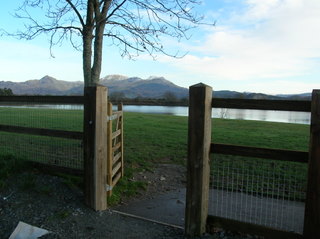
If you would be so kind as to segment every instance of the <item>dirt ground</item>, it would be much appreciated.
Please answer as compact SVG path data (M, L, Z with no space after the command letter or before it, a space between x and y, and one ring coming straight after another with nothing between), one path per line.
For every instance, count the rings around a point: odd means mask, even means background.
M163 225L118 214L111 209L101 212L97 212L87 207L84 203L83 194L81 189L69 183L63 178L42 173L36 170L32 170L14 176L8 179L6 187L0 191L0 238L8 238L20 221L54 232L42 238L89 238L126 238L131 239L136 238L159 239L163 238L172 239L178 239L185 238L183 230L181 229ZM146 190L139 193L135 198L124 198L121 204L128 204L133 201L150 199L160 194L164 194L175 189L185 187L186 180L184 167L171 164L160 164L151 171L140 172L131 179L136 180L145 181L148 185ZM219 231L213 235L206 235L201 238L249 238L222 231Z
M148 171L144 171L136 174L132 179L133 180L141 181L145 182L147 186L146 190L141 190L139 194L136 197L123 199L122 203L126 204L136 200L150 199L157 195L167 193L167 192L186 187L186 169L184 166L172 164L159 164L152 170Z
M178 229L173 228L120 215L109 210L102 212L95 212L84 205L83 200L83 194L80 189L69 184L62 178L55 176L49 175L36 171L22 173L10 178L7 183L8 186L0 192L0 238L8 238L20 220L21 221L54 232L54 235L47 236L47 238L183 238L183 231ZM137 180L141 177L150 181L145 195L141 192L140 197L152 197L152 194L160 191L155 188L159 186L161 191L167 190L168 186L163 182L171 177L167 174L160 175L159 182L157 173L148 172L144 175L140 174L133 180ZM127 204L130 199L126 199Z

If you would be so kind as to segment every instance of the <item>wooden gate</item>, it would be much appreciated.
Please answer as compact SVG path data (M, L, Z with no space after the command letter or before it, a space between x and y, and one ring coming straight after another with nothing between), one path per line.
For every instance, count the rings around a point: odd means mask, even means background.
M107 134L108 139L107 142L108 153L107 168L107 186L108 196L111 196L113 187L116 185L120 178L122 178L124 174L123 139L123 105L118 103L118 110L113 113L113 106L109 101L108 106ZM115 121L115 124L112 123Z

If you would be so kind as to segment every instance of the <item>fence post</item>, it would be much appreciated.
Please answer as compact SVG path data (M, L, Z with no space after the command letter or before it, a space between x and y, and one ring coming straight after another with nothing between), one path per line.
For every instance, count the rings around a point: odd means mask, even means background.
M305 209L304 228L303 232L304 238L320 238L320 90L313 90L312 94L311 111L310 137L309 146L308 178L307 192L306 196Z
M189 88L189 99L188 144L187 180L186 204L185 215L185 232L187 236L201 236L206 230L206 222L208 214L209 187L210 177L210 170L209 159L211 139L211 131L212 91L212 87L200 83Z
M106 189L107 161L107 133L106 129L107 115L107 89L105 86L95 86L85 87L84 120L84 187L84 195L86 204L95 210L103 210L107 209L107 193Z
M110 149L108 153L107 169L107 183L109 188L110 186L110 190L108 190L107 195L110 196L112 195L112 189L113 185L112 178L113 156L113 151L112 149L113 145L112 143L113 123L111 118L113 114L113 110L112 108L113 106L111 102L108 102L108 109L107 111L109 119L107 125L107 136L108 134L107 145L108 149Z

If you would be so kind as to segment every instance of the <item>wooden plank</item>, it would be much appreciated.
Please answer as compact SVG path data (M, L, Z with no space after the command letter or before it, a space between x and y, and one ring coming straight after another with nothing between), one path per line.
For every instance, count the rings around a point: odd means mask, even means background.
M116 131L112 133L112 139L114 139L120 135L121 133L121 129L120 129L116 130Z
M112 184L113 188L114 187L120 179L121 177L121 172L119 172L114 176Z
M119 153L114 156L113 159L113 165L115 163L121 158L122 154L120 151Z
M119 125L121 132L120 136L121 150L121 179L124 175L124 119L123 108L123 104L121 103L119 104L118 105L118 111L121 112L120 121L120 125Z
M309 153L308 176L308 181L306 198L305 205L304 229L303 234L305 238L320 238L320 90L314 90L312 94L312 100L311 121L310 130Z
M112 173L112 177L118 172L121 167L121 162L118 162L114 168L113 167Z
M308 162L309 154L308 152L300 151L296 151L277 149L262 148L245 146L234 145L222 144L211 143L211 148L210 153L222 154L240 156L253 157L260 158L277 160L286 161L306 163Z
M311 110L311 101L285 100L264 100L242 99L231 99L215 98L212 102L212 107L219 108L247 109L268 110L292 111L305 112L310 112Z
M111 120L107 122L107 139L108 137L107 144L107 148L111 150L108 151L107 162L107 183L109 186L113 186L112 179L113 174L112 173L113 161L113 157L112 144L112 124L113 124L112 120ZM110 116L113 114L112 105L109 101L107 111L108 116ZM107 194L109 196L113 195L112 194L112 190L109 190Z
M209 162L209 158L211 139L211 112L212 88L203 84L197 84L189 88L189 96L190 102L189 106L188 141L187 181L186 203L185 216L185 232L188 237L201 236L206 231L206 223L208 212L209 188L210 169Z
M62 138L75 139L82 140L83 138L83 132L71 131L56 130L41 128L32 128L19 126L5 125L0 125L0 131L15 133L26 134L42 136L57 137Z
M114 147L113 145L112 150L114 152L118 150L121 146L121 142L117 143Z
M75 169L61 166L48 164L42 163L40 162L28 161L29 165L30 164L34 167L46 173L55 173L53 174L60 173L69 174L79 176L83 176L83 170L79 169Z
M95 210L105 210L107 207L107 196L106 183L107 168L106 161L108 150L106 146L107 138L106 139L107 131L106 125L107 115L107 88L102 86L91 86L89 87L85 87L85 94L84 119L84 170L85 200L88 206L89 206Z
M120 112L118 108L118 111L114 111L113 114L113 115L117 115L117 117L119 117L123 115L123 113L121 110ZM119 107L119 106L118 105L118 107Z
M209 215L208 218L207 222L207 226L208 232L211 232L210 228L223 228L224 230L233 231L237 231L241 233L254 235L263 236L263 238L278 239L298 239L303 238L303 236L297 233L292 232L288 232L267 227L250 223L242 222L235 220Z
M25 103L31 103L44 104L42 103L49 104L84 104L84 96L0 96L0 102L6 102Z
M112 116L108 116L108 118L107 119L112 121L113 120L117 119L118 117L118 115L113 114Z

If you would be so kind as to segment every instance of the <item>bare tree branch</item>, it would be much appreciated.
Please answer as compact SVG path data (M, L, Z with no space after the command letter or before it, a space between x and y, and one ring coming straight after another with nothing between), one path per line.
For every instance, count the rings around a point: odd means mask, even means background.
M145 52L155 58L157 53L159 53L178 58L186 55L178 51L170 52L163 44L163 37L170 37L178 40L191 38L190 31L194 28L203 24L212 26L216 23L205 23L203 16L196 14L195 7L201 3L201 0L23 0L22 4L16 11L15 16L23 21L25 30L10 34L4 31L0 34L5 34L29 40L33 39L43 33L49 35L50 53L52 56L52 47L60 44L67 39L75 49L81 49L78 40L82 41L83 61L83 68L85 84L91 84L99 81L102 62L102 51L104 38L109 39L109 43L118 47L121 52L121 56L125 56L131 59ZM43 16L31 14L36 7Z
M128 0L124 0L118 5L116 5L116 6L113 10L106 18L107 19L103 19L107 22L108 22L108 19L113 16L113 15L117 10L123 6L123 4Z
M71 7L74 11L78 17L79 20L82 26L83 28L85 24L83 20L81 15L78 10L75 6L70 0L66 0L66 1Z

